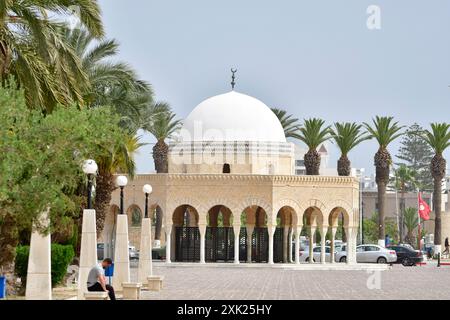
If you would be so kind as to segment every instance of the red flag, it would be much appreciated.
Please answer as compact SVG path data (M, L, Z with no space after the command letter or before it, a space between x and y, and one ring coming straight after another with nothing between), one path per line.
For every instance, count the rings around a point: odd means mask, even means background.
M430 212L431 212L430 208L427 203L423 200L420 193L419 194L418 202L419 204L419 213L420 217L424 220L429 220L430 218Z

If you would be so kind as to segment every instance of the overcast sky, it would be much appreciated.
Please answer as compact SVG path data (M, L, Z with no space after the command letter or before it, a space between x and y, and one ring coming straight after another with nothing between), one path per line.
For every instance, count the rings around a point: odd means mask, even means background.
M121 44L120 59L127 61L136 69L141 77L152 84L158 100L168 101L181 119L185 118L194 107L207 97L230 91L230 66L238 68L237 91L256 97L268 105L285 109L299 118L320 117L331 123L337 121L370 121L374 115L392 115L405 126L416 122L427 127L431 121L450 122L450 0L340 0L244 0L176 0L100 0L108 37L117 39ZM377 148L376 143L371 141L356 148L350 155L353 166L365 168L373 173L373 156ZM137 158L139 173L154 171L150 145L141 149ZM368 30L366 23L369 16L366 11L369 5L378 5L381 10L381 30ZM397 154L398 142L390 147L391 154ZM332 162L340 155L332 147ZM150 143L155 141L146 134L143 140ZM450 152L445 155L450 162Z

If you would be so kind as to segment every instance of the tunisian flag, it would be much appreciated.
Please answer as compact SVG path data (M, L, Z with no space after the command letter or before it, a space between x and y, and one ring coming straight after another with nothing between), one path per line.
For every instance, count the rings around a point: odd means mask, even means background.
M419 192L418 199L419 209L419 213L420 217L424 220L429 220L430 218L430 213L431 211L428 205L422 198L420 193Z

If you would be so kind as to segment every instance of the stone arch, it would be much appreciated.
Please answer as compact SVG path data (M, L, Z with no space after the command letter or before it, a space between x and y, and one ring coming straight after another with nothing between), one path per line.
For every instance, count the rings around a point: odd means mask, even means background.
M206 210L205 211L207 212L212 208L217 205L221 205L227 207L233 214L233 215L237 213L238 211L240 214L238 207L235 202L229 199L223 198L215 198L207 201L203 206Z
M303 225L308 226L314 226L319 227L317 226L322 226L327 223L324 216L324 212L318 207L314 206L311 206L307 207L303 214Z
M206 223L206 214L207 210L205 208L201 203L201 202L193 198L180 198L178 199L174 199L171 203L171 204L167 206L167 208L166 212L168 213L165 217L167 227L171 225L173 221L173 215L175 210L179 207L183 205L187 205L193 207L197 212L199 220L199 223Z
M175 226L183 226L187 223L188 225L185 226L187 226L197 227L200 222L200 217L197 208L193 207L192 205L186 204L182 204L177 207L176 207L172 213L171 218L172 216L172 224Z
M328 220L329 226L337 226L337 220L340 214L342 214L344 221L344 226L347 227L352 225L352 221L351 218L353 214L353 210L351 208L344 200L338 200L329 204L328 208L330 208L330 211L328 213Z
M220 204L218 204L213 206L208 210L207 214L207 218L208 226L211 227L218 227L219 221L220 220L219 215L223 216L222 217L222 223L221 227L231 227L233 223L233 214L232 210L228 207L224 205Z
M267 220L267 224L272 224L277 221L275 217L274 219L271 209L271 205L265 201L261 199L257 198L248 198L246 199L240 203L240 209L238 209L238 211L240 215L244 212L249 208L254 207L261 207L265 212Z
M279 211L284 207L291 207L295 216L294 221L295 225L301 225L302 223L302 218L305 210L301 208L301 207L295 200L291 199L285 199L278 201L274 207L274 214L278 214Z

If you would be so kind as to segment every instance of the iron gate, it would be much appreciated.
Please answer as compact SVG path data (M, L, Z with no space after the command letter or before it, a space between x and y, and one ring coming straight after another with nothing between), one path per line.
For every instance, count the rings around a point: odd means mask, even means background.
M200 260L200 233L198 227L175 227L175 260L178 262L196 262Z
M283 244L284 228L280 227L280 228L277 227L274 234L274 243L273 245L274 255L273 259L275 263L282 262L283 262Z
M268 262L268 257L269 239L268 232L267 228L263 227L255 227L252 236L252 261L259 262Z
M223 261L226 262L234 259L234 233L232 227L207 227L206 232L205 245L206 251L205 256L205 260L211 262Z

